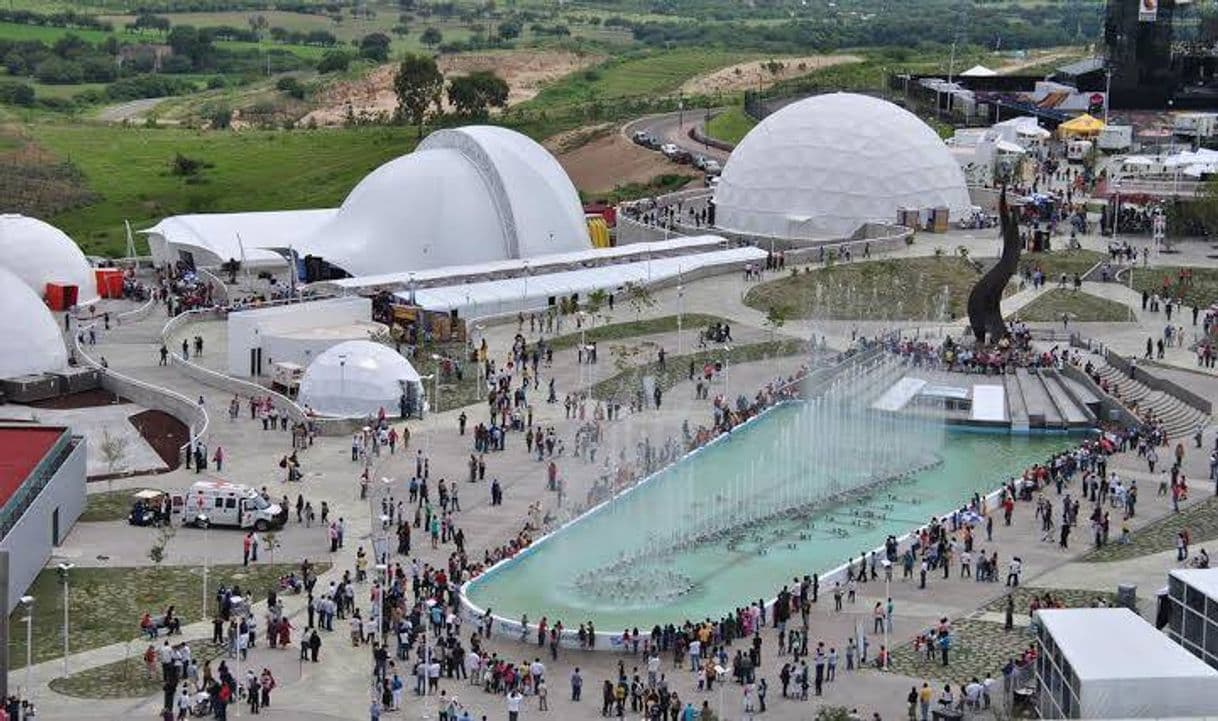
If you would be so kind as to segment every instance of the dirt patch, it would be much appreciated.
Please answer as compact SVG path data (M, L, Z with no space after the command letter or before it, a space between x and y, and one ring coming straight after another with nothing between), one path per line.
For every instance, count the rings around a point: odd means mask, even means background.
M157 410L147 410L129 417L129 421L137 429L144 440L149 444L168 467L167 471L177 469L180 464L180 448L189 441L189 430L186 425L171 415Z
M863 58L852 55L818 55L814 56L753 61L732 65L686 81L680 88L683 93L692 95L731 92L768 87L781 81L805 75L833 65L862 62Z
M61 160L33 141L20 129L12 125L0 127L0 211L20 213L36 217L47 217L92 203L98 197L87 188L83 173L72 162Z
M576 186L587 194L607 192L618 186L633 183L647 183L658 175L669 174L686 175L692 179L699 177L699 173L687 165L678 165L666 159L661 153L643 148L623 137L617 128L613 128L612 132L591 134L592 139L572 148L575 136L566 137L567 152L557 152L557 159ZM563 143L564 138L546 140L547 147L555 147L555 142Z
M129 399L118 396L117 400L114 394L102 389L95 389L43 400L35 401L24 404L35 408L61 410L88 408L131 403Z
M519 50L498 52L468 53L442 56L438 62L440 71L448 78L457 77L484 70L492 70L509 84L509 106L534 98L544 85L602 60L603 56L555 50ZM303 117L299 122L327 126L342 125L350 112L353 116L372 119L389 118L398 104L392 88L397 64L388 64L376 68L359 80L337 83L322 91L317 100L318 107ZM445 97L443 106L447 112L450 108Z

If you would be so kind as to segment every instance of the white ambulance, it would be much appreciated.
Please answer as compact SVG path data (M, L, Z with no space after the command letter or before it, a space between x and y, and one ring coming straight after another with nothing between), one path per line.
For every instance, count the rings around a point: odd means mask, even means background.
M188 492L171 495L171 506L174 519L184 525L191 525L202 528L213 526L221 527L252 528L259 532L282 527L288 518L288 510L265 499L253 487L221 481L200 481L193 484Z

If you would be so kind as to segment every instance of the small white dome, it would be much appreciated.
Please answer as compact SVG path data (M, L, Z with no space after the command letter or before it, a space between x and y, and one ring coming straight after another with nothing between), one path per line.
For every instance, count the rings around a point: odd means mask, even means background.
M0 214L0 265L9 269L24 281L40 298L44 297L47 283L74 285L78 288L77 304L95 303L99 297L93 270L83 253L72 239L56 227L35 218L16 214Z
M304 252L316 254L356 276L427 269L590 249L590 241L577 191L554 157L534 141L515 131L489 126L472 126L433 132L412 153L387 162L365 177L348 195L336 216L300 247Z
M341 417L362 416L376 413L383 407L387 413L394 414L407 384L420 384L420 377L407 359L383 344L365 340L351 340L332 346L311 362L303 375L299 388L298 403L308 406L321 415Z
M64 369L67 365L67 352L64 339L56 320L40 297L14 273L0 266L0 330L0 337L5 341L0 346L0 379Z
M935 131L913 114L889 102L864 95L835 93L815 96L791 104L769 116L750 131L731 154L715 191L716 225L725 230L749 234L798 239L840 238L848 236L868 221L896 223L898 209L948 207L951 217L961 217L971 208L964 175L955 159Z

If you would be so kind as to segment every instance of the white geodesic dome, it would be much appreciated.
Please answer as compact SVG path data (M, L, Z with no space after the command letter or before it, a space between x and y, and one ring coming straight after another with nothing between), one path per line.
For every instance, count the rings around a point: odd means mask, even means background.
M98 301L99 295L93 270L83 253L72 239L59 229L38 219L18 214L2 214L0 218L0 266L6 267L24 281L40 298L45 296L46 284L51 283L77 286L77 304L86 304Z
M899 208L924 209L947 207L952 218L963 217L971 206L963 172L937 133L913 114L889 102L858 94L837 93L814 96L788 105L762 121L749 132L728 158L715 192L716 225L724 230L754 235L796 239L820 239L848 237L863 224L872 221L896 223Z
M67 365L67 352L65 342L57 322L40 297L16 274L0 266L0 336L5 341L0 344L0 379L65 369Z
M417 394L420 390L421 378L408 360L390 348L380 343L364 340L353 340L334 345L311 362L305 371L299 387L298 402L325 416L345 417L362 416L376 413L383 407L389 415L396 413L402 393ZM412 384L417 387L409 393L406 387Z

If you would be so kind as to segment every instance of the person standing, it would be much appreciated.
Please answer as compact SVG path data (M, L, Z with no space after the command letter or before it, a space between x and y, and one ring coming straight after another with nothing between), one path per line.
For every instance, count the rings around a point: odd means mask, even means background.
M520 705L523 697L518 690L513 689L507 696L506 702L508 714L508 721L518 721L519 715Z
M581 698L583 680L579 666L575 668L570 677L571 689L571 700L574 702L579 702Z

